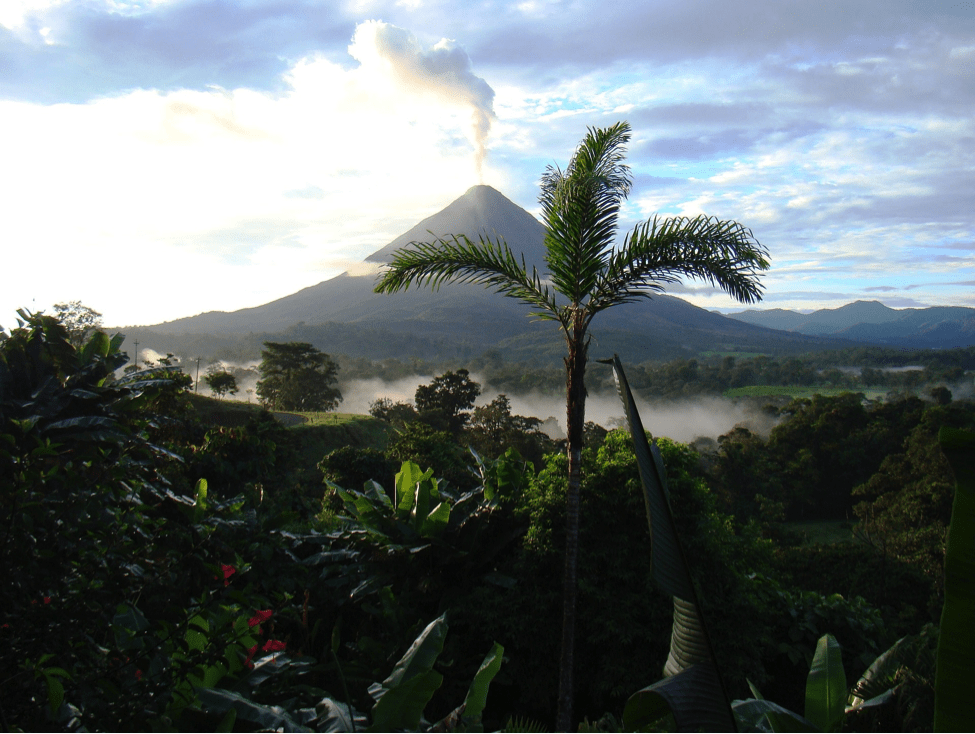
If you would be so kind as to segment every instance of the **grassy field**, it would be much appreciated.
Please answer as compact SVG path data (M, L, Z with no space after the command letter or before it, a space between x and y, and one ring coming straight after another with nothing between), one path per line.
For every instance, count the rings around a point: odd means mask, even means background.
M850 392L862 392L867 399L875 399L886 395L886 390L868 389L831 388L818 386L781 386L759 385L731 389L724 392L724 396L729 398L742 397L761 397L784 396L792 398L811 397L815 395L834 396Z
M386 447L391 428L388 424L373 417L355 414L327 412L275 412L274 416L284 425L293 429L299 446L300 460L303 465L314 466L325 454L344 446L382 449ZM231 427L243 426L251 419L260 414L262 409L259 404L217 399L190 393L190 404L197 417L206 423Z
M229 400L223 400L190 392L188 396L191 409L199 419L206 423L231 427L243 426L252 418L260 414L262 409L260 404Z

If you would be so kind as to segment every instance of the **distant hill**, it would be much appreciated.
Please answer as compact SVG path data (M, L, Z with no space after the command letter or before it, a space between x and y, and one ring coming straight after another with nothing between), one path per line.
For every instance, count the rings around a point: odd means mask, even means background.
M727 315L732 319L764 327L814 336L842 338L847 340L907 348L944 348L965 347L975 344L975 309L962 307L941 307L892 309L876 301L857 301L835 309L823 309L807 314L780 309L764 310L752 310Z
M528 307L476 285L453 284L434 292L422 287L391 295L374 294L375 275L344 274L261 306L230 312L210 312L153 326L122 329L129 337L160 351L215 355L222 349L254 354L263 340L304 340L330 352L378 359L388 357L465 358L492 348L500 349L509 359L554 361L562 358L565 348L552 322L531 321ZM708 350L794 352L844 346L851 344L801 333L777 331L714 313L669 296L657 296L598 314L591 328L593 357L618 353L630 361L684 357ZM392 252L414 241L430 241L432 236L452 234L503 236L511 248L544 273L545 228L537 219L489 186L475 186L440 212L428 218L365 259L378 267L391 259Z

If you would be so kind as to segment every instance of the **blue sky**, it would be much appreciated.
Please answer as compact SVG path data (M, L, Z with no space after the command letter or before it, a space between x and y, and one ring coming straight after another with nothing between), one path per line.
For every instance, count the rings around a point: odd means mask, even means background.
M49 309L54 302L78 299L103 313L109 325L149 324L211 310L233 310L265 303L354 268L363 258L481 181L528 209L537 213L537 183L546 165L564 164L588 127L628 119L634 131L629 157L636 183L623 216L626 226L655 214L710 214L750 226L772 255L763 308L816 309L871 298L896 308L975 303L975 0L828 0L624 2L401 0L293 1L281 0L3 0L0 4L0 131L5 149L0 177L5 282L0 294L0 325L11 327L16 308ZM728 297L693 282L669 290L706 309L735 309Z

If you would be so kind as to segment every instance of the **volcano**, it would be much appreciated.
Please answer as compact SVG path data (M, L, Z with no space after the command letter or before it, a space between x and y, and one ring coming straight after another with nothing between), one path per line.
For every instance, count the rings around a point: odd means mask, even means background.
M235 335L282 335L311 342L327 351L374 358L415 356L403 352L410 343L417 345L418 355L429 358L476 354L495 347L518 359L560 355L565 348L554 324L529 319L530 308L475 284L448 284L435 291L415 287L401 293L381 295L372 292L377 276L343 274L261 306L230 312L211 312L147 327L153 333L180 337L208 335L225 338ZM598 354L618 352L631 361L684 355L704 349L791 350L823 347L823 339L778 331L730 319L669 296L656 295L600 313L590 328ZM397 249L451 234L503 238L515 253L523 255L529 268L534 265L545 277L545 227L533 216L490 186L479 185L366 258L366 263L388 263Z

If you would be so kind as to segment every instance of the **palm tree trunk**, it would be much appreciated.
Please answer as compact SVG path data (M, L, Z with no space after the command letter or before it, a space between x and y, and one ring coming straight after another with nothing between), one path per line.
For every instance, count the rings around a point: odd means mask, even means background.
M588 348L585 325L579 313L573 322L573 333L567 338L569 354L566 360L568 482L567 486L566 539L563 597L563 627L556 731L567 732L572 730L574 687L574 655L577 584L580 493L581 481L581 456L585 418L585 403L587 395L584 382Z

